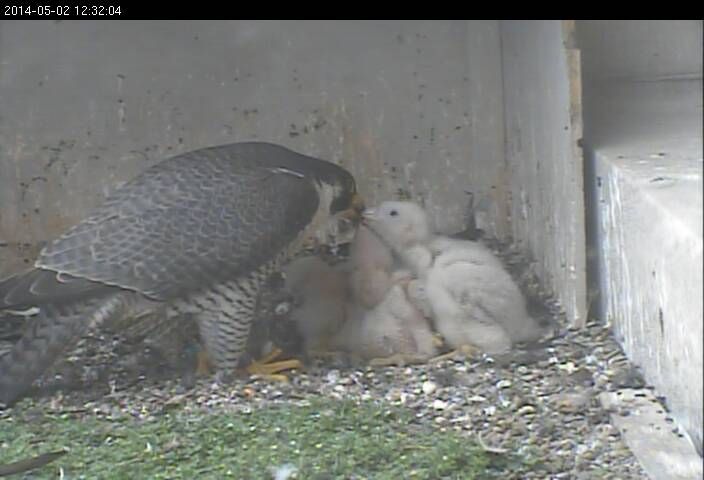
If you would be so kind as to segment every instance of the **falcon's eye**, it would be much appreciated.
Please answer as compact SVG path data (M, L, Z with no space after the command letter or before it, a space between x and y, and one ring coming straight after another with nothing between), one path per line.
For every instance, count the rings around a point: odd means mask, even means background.
M396 216L398 215L398 211L396 210L391 210L390 212L390 216Z

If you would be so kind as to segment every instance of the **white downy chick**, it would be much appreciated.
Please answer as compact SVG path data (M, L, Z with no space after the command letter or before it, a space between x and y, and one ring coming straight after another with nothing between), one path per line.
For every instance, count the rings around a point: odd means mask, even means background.
M335 342L338 347L367 360L373 360L376 364L395 363L412 363L429 359L434 356L436 352L430 327L424 316L409 300L403 282L393 284L380 304L370 310L366 310L360 305L350 304L348 320L343 327Z
M364 226L360 226L351 247L350 264L350 299L347 312L347 320L335 343L341 348L365 359L377 359L393 357L401 362L410 362L423 360L431 357L435 352L431 329L425 317L409 300L406 287L412 279L411 271L393 271L394 261L392 251L379 236Z
M424 360L436 354L431 329L425 317L408 299L406 288L412 277L409 271L392 271L394 259L390 249L372 232L361 226L352 243L350 261L345 265L330 266L316 257L307 257L296 260L285 267L286 287L295 300L291 316L303 338L306 351L310 352L340 349L367 360L397 356L398 363Z
M450 346L458 348L464 345L474 345L489 353L503 353L509 350L514 342L535 340L542 335L541 329L526 311L525 302L520 290L499 260L485 247L477 242L463 241L441 237L431 237L426 213L419 205L409 202L385 202L365 215L369 226L386 240L423 281L422 289L431 307L436 328L443 335Z
M441 245L427 279L428 295L439 295L438 288L442 285L463 305L473 308L475 318L496 321L507 332L512 342L529 342L538 340L545 332L536 321L527 312L525 299L520 289L498 258L485 245L474 241L449 239L440 237L433 242L432 248Z

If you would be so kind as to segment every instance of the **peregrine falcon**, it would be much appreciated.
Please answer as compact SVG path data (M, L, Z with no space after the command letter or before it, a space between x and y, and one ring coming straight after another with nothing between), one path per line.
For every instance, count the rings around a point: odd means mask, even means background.
M13 404L61 354L74 344L87 329L121 317L159 314L175 320L194 314L209 357L219 372L235 369L245 348L261 283L287 258L295 254L312 234L334 215L358 216L363 208L353 176L340 166L267 143L249 142L200 149L161 161L115 191L100 208L43 249L32 270L0 282L0 309L20 309L39 306L40 316L9 353L0 358L0 403Z

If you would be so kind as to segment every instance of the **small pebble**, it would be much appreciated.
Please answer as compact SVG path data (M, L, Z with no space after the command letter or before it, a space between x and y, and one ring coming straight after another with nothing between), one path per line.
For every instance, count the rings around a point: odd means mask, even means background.
M496 407L492 405L491 405L488 407L484 408L483 412L484 410L485 415L489 416L493 416L496 412Z
M423 392L427 395L434 393L437 389L437 385L434 382L430 381L424 381L421 388Z
M583 410L587 406L591 399L591 395L587 392L583 392L581 393L562 393L556 396L555 401L557 407L560 411L568 413L576 413Z
M508 380L502 380L498 382L497 381L496 388L500 389L504 389L510 387L512 384L512 382Z
M516 412L517 415L522 416L530 414L535 413L536 410L534 406L528 405L524 405L523 407L519 408Z

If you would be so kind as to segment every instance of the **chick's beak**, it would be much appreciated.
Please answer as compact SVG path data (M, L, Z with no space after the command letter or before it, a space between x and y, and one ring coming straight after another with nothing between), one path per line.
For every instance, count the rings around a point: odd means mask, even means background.
M349 208L343 211L340 215L343 218L356 223L360 221L365 210L365 206L363 198L356 192L353 197Z

